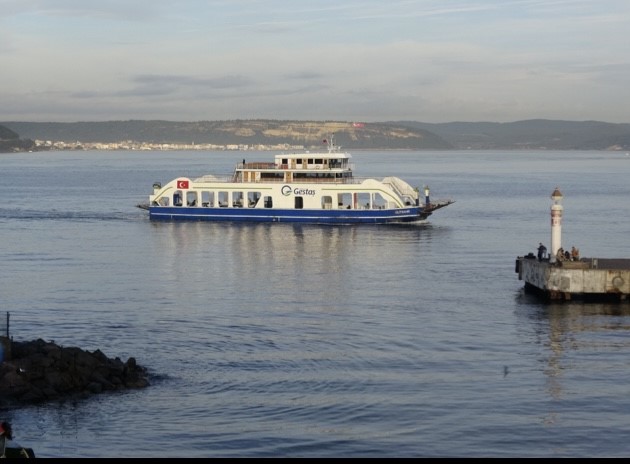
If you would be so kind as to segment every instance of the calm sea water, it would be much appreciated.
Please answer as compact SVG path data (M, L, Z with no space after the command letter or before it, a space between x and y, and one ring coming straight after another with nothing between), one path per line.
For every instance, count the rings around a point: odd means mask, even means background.
M136 204L146 202L153 182L216 171L229 172L238 160L271 160L272 152L56 152L0 155L0 184L4 200L0 208L0 315L9 310L14 340L52 339L58 344L102 351L109 357L134 358L151 372L150 388L1 411L2 418L12 422L16 442L33 448L39 457L625 457L630 453L630 304L545 304L524 293L514 268L516 256L535 251L540 240L550 247L550 195L556 186L564 193L563 247L577 246L584 257L630 257L630 156L617 152L444 152L354 152L357 175L397 175L417 186L430 185L433 198L454 198L456 203L435 213L426 224L415 226L316 226L272 224L151 223Z

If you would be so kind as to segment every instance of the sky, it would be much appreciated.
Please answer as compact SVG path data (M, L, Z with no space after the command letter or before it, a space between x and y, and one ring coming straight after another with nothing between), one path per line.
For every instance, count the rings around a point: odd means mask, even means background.
M630 0L31 0L0 0L0 121L62 122L132 120L206 121L244 119L375 122L409 120L431 123L462 121L510 122L537 118L578 121L592 120L630 124Z

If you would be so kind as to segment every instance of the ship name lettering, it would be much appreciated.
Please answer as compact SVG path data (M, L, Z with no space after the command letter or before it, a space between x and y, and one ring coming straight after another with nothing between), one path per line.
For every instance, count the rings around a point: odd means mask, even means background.
M294 194L297 195L305 195L314 196L315 194L315 190L310 189L296 188L294 190Z

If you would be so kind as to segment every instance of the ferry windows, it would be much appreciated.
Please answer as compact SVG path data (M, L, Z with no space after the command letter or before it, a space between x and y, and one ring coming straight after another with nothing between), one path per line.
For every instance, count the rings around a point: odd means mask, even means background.
M229 200L229 196L227 191L219 191L218 194L218 199L219 207L227 207L228 205Z
M330 196L323 196L321 200L322 203L321 204L322 209L332 209L332 197Z
M264 199L264 207L267 208L273 208L273 201L271 196L265 196Z
M313 168L317 169L321 169L322 167L326 162L327 161L321 158L307 158L309 159L305 159L301 160L303 169L304 168L306 167L310 169Z
M182 206L182 198L183 198L181 190L176 190L173 194L173 205L176 206Z
M338 208L341 209L350 209L352 204L352 194L350 193L339 193L338 195L337 193L338 201Z
M187 191L186 194L186 202L187 206L193 207L197 205L197 192L195 191Z
M294 208L297 209L303 209L303 197L299 196L296 196L294 202Z
M385 209L385 204L386 206L387 202L384 197L380 194L375 192L372 196L372 208L375 209Z
M284 177L284 173L283 172L277 173L270 173L262 172L260 176L260 180L267 181L283 181Z
M244 196L243 192L233 192L232 195L232 199L233 203L232 206L235 207L242 208L244 205Z
M367 192L360 192L355 194L356 200L357 203L355 207L359 209L369 209L371 208L370 199L371 195Z
M201 191L201 198L202 206L207 207L214 207L214 192L205 191Z
M247 195L247 204L249 208L255 208L258 203L261 197L261 192L248 192Z

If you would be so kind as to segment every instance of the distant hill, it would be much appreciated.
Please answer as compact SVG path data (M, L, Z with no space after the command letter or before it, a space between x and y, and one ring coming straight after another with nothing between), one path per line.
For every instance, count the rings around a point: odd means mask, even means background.
M0 153L7 152L18 152L32 150L36 144L31 140L26 140L20 139L20 136L15 132L4 126L0 125Z
M0 126L0 140L14 140L19 139L19 135L15 132L3 126Z
M420 128L408 127L385 123L361 123L326 121L233 120L223 121L178 122L154 120L130 120L124 121L60 123L32 122L1 122L8 128L32 139L71 142L115 142L128 140L152 143L210 143L220 145L238 144L255 145L275 145L284 143L294 145L321 146L322 141L334 133L336 144L347 148L358 149L451 149L451 145L435 134Z
M577 150L630 150L630 124L618 124L595 121L570 121L536 119L507 123L479 122L426 123L415 121L395 121L371 123L328 121L244 120L181 122L154 120L141 120L61 123L49 122L0 122L6 132L0 133L0 140L8 134L18 134L29 139L69 142L97 142L110 143L124 141L163 143L234 145L302 145L308 148L321 145L322 140L334 133L336 144L347 149L406 149L410 150L489 149L513 150L524 149Z
M395 124L407 127L426 130L434 133L446 140L454 147L458 149L543 149L572 150L576 149L587 150L630 150L630 124L618 124L594 121L570 121L535 119L507 123L477 122L424 123L413 121L396 121Z

